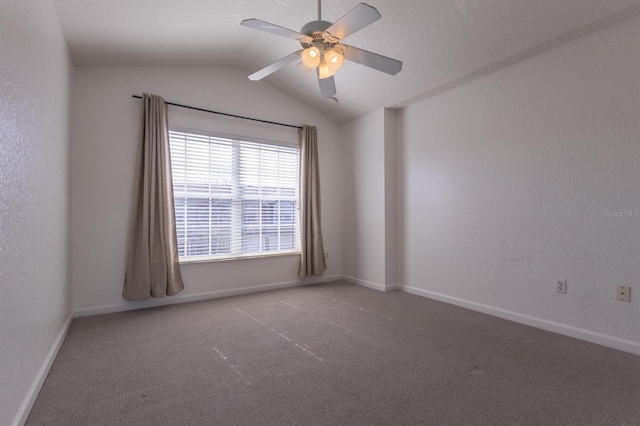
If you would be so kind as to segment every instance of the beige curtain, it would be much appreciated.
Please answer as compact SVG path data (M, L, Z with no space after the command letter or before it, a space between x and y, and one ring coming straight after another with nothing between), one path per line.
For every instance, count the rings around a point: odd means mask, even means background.
M313 126L304 125L301 131L300 174L301 226L301 258L298 275L304 277L312 275L321 276L326 268L321 228L320 205L320 190L317 145L317 129Z
M163 98L155 95L143 94L143 110L141 131L137 157L127 253L123 298L131 301L175 295L184 289L179 267L175 221L168 131L167 108Z

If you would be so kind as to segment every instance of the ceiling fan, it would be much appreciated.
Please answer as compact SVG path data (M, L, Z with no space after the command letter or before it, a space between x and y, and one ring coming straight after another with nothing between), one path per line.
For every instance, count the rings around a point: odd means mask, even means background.
M301 49L250 75L249 79L256 81L265 77L293 62L300 59L302 68L308 70L316 70L322 98L332 98L336 93L335 82L333 76L341 67L345 59L393 75L397 74L402 68L402 62L397 60L341 43L341 40L376 21L382 17L377 9L364 3L358 5L334 23L321 20L321 0L318 0L318 20L309 22L298 32L257 19L248 19L241 22L243 26L296 40L301 44Z

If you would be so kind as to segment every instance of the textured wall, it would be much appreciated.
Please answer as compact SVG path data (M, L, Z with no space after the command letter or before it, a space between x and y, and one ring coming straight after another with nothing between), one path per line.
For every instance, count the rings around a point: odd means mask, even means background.
M384 110L380 109L342 126L344 173L343 238L343 271L346 276L378 285L384 285L386 281L385 264L385 148L385 137Z
M345 276L353 281L380 289L391 288L397 284L397 145L397 115L395 111L387 109L380 109L342 126L344 178L343 225L343 269Z
M74 292L74 309L82 314L94 313L101 309L122 309L133 306L140 306L146 302L125 302L121 297L124 274L125 251L141 103L131 95L149 92L163 96L166 100L226 112L294 124L312 124L318 127L321 179L323 232L325 248L330 254L326 277L342 275L341 254L341 170L339 126L265 82L250 82L245 71L222 67L91 67L76 69L75 75L71 159L72 192L71 219L71 275ZM298 255L192 264L183 264L181 268L186 288L178 297L188 297L203 293L211 293L275 283L297 282ZM276 140L298 141L297 130L261 124L171 107L169 113L169 125Z
M640 343L640 263L637 258L640 251L640 121L637 116L640 99L640 48L640 19L632 19L406 109L402 116L402 240L404 285ZM615 285L633 285L632 303L615 302ZM555 279L568 279L568 295L555 294Z
M70 67L66 47L53 7L49 1L1 0L0 5L0 390L0 425L10 425L70 311L69 295L65 293L67 281L67 210L68 96Z
M385 204L385 285L394 287L401 282L398 273L398 206L399 201L398 192L398 142L399 138L397 124L398 116L397 111L389 109L384 109L384 182Z

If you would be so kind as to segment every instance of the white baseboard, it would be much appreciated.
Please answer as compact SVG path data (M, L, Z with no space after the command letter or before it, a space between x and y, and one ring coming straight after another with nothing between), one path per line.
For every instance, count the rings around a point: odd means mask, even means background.
M389 291L397 290L401 287L398 284L386 285L369 281L354 277L345 275L341 277L345 281L365 287L384 292Z
M72 322L72 314L69 314L64 323L53 344L43 362L32 384L23 400L18 412L13 421L12 426L21 426L25 424L33 406L56 357L63 343Z
M542 329L575 338L637 355L640 355L640 344L636 342L615 337L543 319L466 300L409 286L400 285L399 290L412 294L421 296L473 310L526 325Z
M293 281L267 284L255 286L224 290L219 290L203 293L184 295L177 295L172 297L149 299L141 301L128 302L123 300L121 304L108 305L74 310L74 317L80 317L127 311L155 307L184 303L213 299L254 293L272 290L334 281L342 279L341 275L316 277Z

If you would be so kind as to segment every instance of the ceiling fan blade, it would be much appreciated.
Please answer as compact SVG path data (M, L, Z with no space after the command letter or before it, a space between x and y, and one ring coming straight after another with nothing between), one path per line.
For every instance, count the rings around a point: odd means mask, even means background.
M346 48L344 55L345 59L352 61L388 74L394 75L401 71L403 63L400 61L384 56L364 50L351 46L344 45Z
M298 59L302 50L293 53L252 74L248 78L253 81L257 81L275 72Z
M338 39L342 39L354 33L381 18L381 16L377 9L364 3L361 3L330 26L326 31Z
M336 91L335 82L333 77L330 77L323 79L318 78L322 98L329 98L335 95Z
M266 32L277 35L296 40L298 40L305 37L305 35L289 29L257 19L248 19L242 21L240 25L247 27Z

